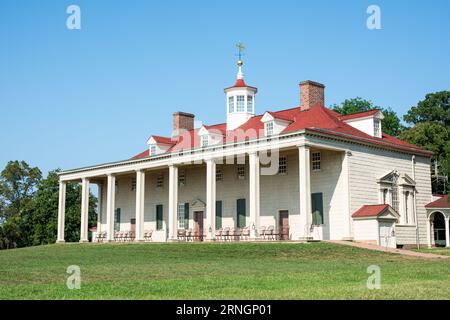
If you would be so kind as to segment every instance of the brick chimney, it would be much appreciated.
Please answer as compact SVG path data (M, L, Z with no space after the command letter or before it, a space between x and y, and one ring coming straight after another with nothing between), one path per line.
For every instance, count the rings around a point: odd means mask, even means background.
M323 84L315 82L308 80L300 82L300 107L302 111L307 110L311 107L318 104L323 105L325 104L324 95L324 91L325 87Z
M194 121L195 115L193 114L181 112L175 112L173 115L173 128L172 137L175 138L179 136L184 132L182 131L188 131L194 129Z

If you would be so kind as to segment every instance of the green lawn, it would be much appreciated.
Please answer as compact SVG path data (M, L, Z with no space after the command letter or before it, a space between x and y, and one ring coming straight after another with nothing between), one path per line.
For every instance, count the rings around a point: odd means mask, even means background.
M426 260L326 243L297 244L275 243L240 243L236 244L123 244L109 245L77 244L55 245L12 250L0 252L0 299L240 299L446 299L450 299L450 260ZM78 265L81 269L81 290L70 290L66 288L67 270L68 265ZM369 265L381 266L381 290L370 290L365 287L369 275L366 271Z
M441 247L438 247L434 248L429 248L417 250L415 248L414 251L428 253L443 255L445 255L450 256L450 248Z

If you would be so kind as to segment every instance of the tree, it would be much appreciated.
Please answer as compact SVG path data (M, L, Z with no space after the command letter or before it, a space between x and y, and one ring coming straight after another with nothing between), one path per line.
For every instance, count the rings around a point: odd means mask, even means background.
M449 128L450 126L450 91L440 91L442 92L431 93L426 95L424 100L420 101L416 106L411 107L411 108L404 117L404 120L408 123L412 124L423 123L427 122L440 124Z
M343 115L346 115L354 113L367 111L375 109L381 110L385 118L381 121L383 130L387 134L398 137L404 129L400 119L395 112L390 108L383 108L374 106L372 102L358 97L351 99L347 99L339 105L335 104L331 106L333 110Z
M450 176L450 91L440 91L442 92L431 93L426 95L424 100L418 102L416 106L411 107L403 119L412 126L402 134L402 138L407 141L434 152L432 159L433 166L432 170L436 176L446 176L447 182ZM433 179L433 192L438 193L447 193L445 183L439 179ZM434 172L436 167L438 168L438 172Z
M28 245L37 245L55 243L57 234L57 220L59 192L59 179L58 174L59 170L50 171L46 179L41 180L34 200L34 204L24 220L24 224L23 228L29 227L29 234ZM71 242L75 242L80 239L81 207L81 188L79 184L73 183L69 183L66 188L65 234L66 241ZM91 193L89 204L89 221L88 226L93 226L96 222L96 206L97 200Z
M23 213L30 207L38 184L41 178L41 171L36 167L32 168L25 161L10 161L0 175L0 212L2 241L1 239L0 244L3 248L13 248L19 246L23 246L25 242L23 236L20 226Z
M37 186L42 176L41 171L36 167L32 168L25 161L10 161L0 175L0 217L3 219L19 215L21 211L33 197Z
M56 242L59 186L58 171L51 171L46 179L42 179L41 173L38 168L32 168L23 161L10 161L2 172L0 178L0 249L20 247L53 243ZM80 234L81 188L79 184L72 183L67 185L66 196L65 233L67 241L72 242L78 241ZM91 194L89 205L89 227L96 224L96 205L97 199Z

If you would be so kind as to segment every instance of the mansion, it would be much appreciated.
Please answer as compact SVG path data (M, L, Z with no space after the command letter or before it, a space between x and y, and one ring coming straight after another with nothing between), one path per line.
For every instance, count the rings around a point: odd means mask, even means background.
M390 247L440 244L434 218L439 215L444 236L443 245L449 246L449 210L437 213L426 206L438 199L431 195L430 160L432 153L383 133L382 125L383 113L378 109L344 116L325 107L325 85L311 81L301 81L299 101L293 108L256 113L258 88L247 85L242 71L244 62L239 60L236 83L224 90L226 122L218 124L195 127L195 115L183 112L174 112L172 133L170 137L151 135L144 151L127 160L62 171L60 177L58 224L58 243L64 242L65 214L65 192L67 183L82 183L82 193L80 242L96 241L100 242L127 241L143 242L190 241L267 241L275 240L296 241L336 240L362 241ZM98 222L92 237L89 236L88 216L90 184L97 184L99 189Z

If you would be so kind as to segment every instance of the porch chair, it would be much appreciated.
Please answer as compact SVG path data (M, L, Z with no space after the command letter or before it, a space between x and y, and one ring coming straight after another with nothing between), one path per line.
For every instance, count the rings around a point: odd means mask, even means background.
M250 237L250 228L248 227L246 227L242 229L241 238L244 240L248 240Z
M275 226L271 225L265 230L265 234L268 240L273 240L274 227Z
M272 236L273 240L280 240L280 231L278 229L274 229L272 233Z
M265 231L266 233L266 228L265 226L261 226L259 229L258 233L259 237L263 239L264 240L266 236Z
M215 236L216 240L220 241L222 237L222 234L223 228L221 228L215 231Z
M152 236L153 230L146 230L148 231L144 231L144 241L152 241Z
M177 239L181 241L185 241L187 240L187 236L186 231L185 229L178 229L177 232Z
M230 236L230 227L225 227L222 231L222 236L221 236L223 241L228 241Z

